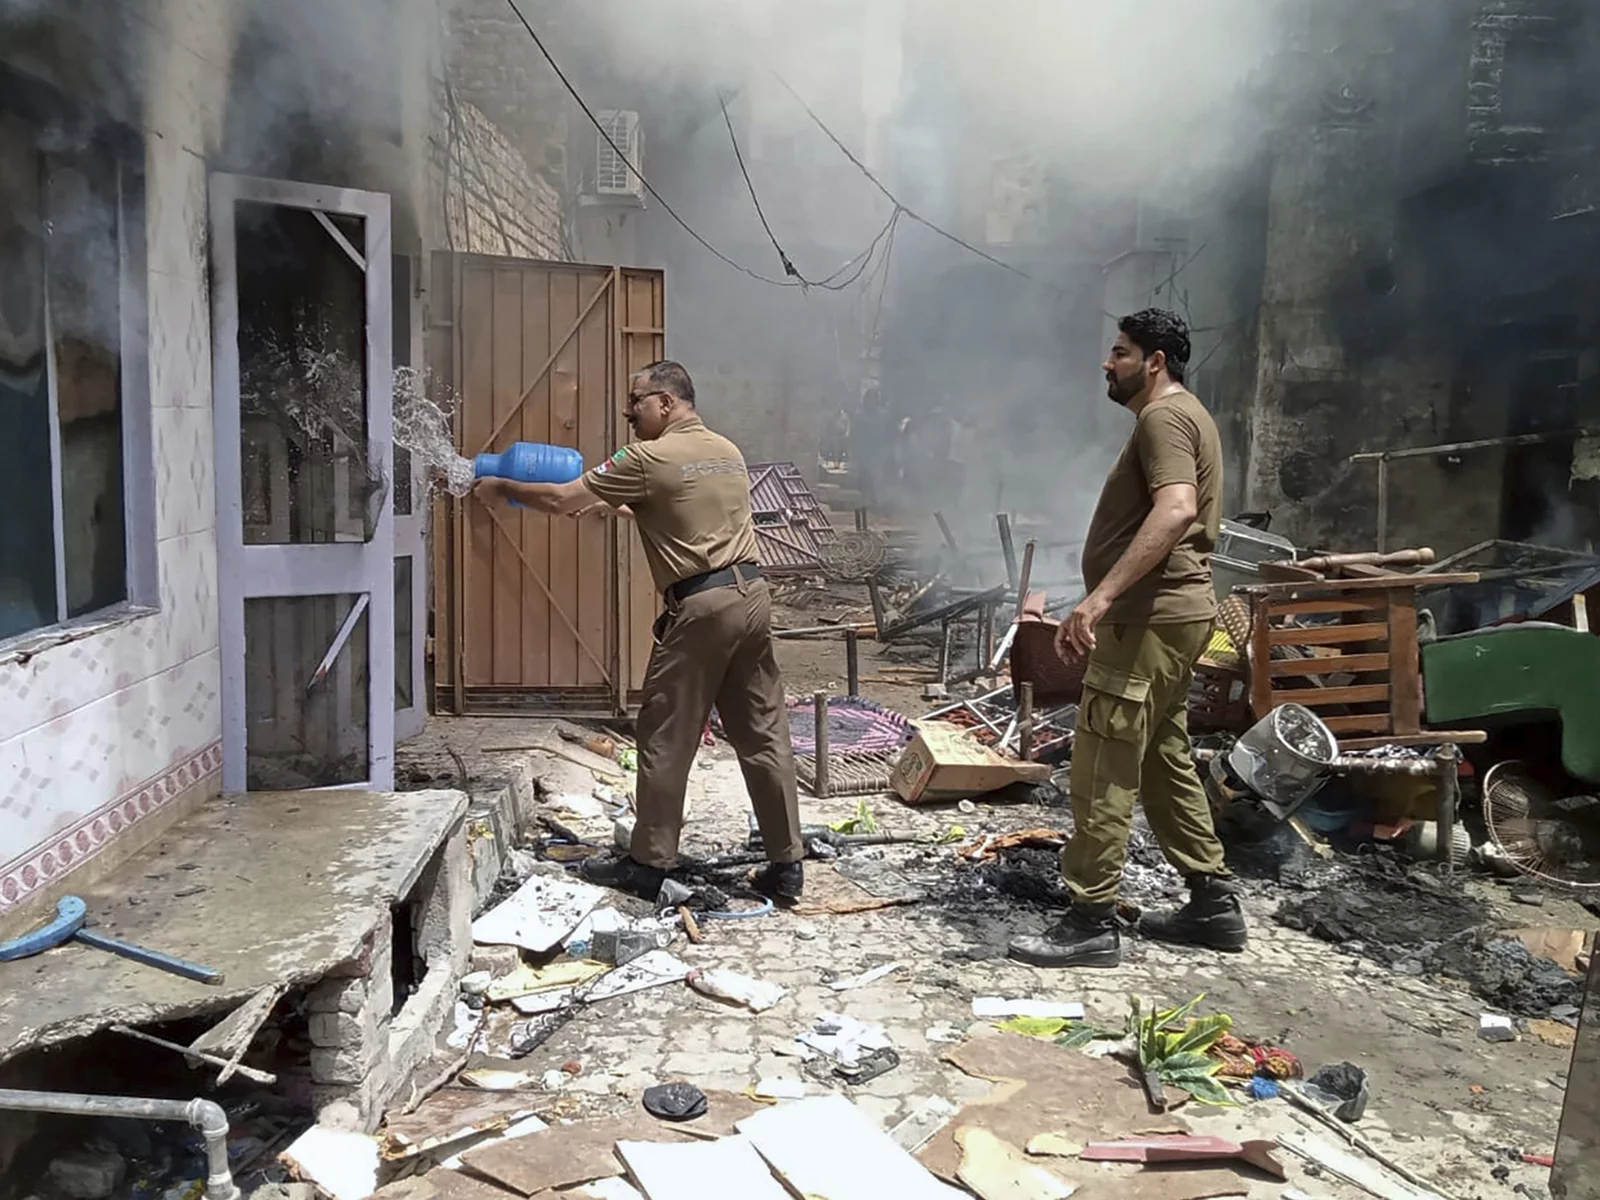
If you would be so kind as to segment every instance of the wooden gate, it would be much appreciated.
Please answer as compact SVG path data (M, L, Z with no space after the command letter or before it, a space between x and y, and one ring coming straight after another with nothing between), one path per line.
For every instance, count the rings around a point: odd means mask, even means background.
M513 712L619 715L635 705L649 655L657 600L632 523L612 517L552 518L524 510L444 497L435 513L435 673L437 709L457 713ZM456 436L459 450L468 457L525 440L575 447L591 467L625 443L624 400L630 373L664 355L664 285L662 272L439 252L433 258L434 315L432 357L437 377L457 393Z

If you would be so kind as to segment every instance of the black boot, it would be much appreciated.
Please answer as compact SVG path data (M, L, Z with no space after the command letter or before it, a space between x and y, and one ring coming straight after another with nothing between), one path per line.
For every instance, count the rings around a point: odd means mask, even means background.
M1019 936L1011 941L1008 952L1011 959L1041 967L1081 967L1110 968L1121 964L1121 946L1114 905L1087 905L1074 903L1061 923L1036 936Z
M595 857L584 860L579 866L579 874L587 882L621 891L649 900L655 900L668 873L663 869L642 864L627 856L620 856L609 860Z
M1153 940L1199 946L1222 951L1240 951L1246 947L1248 940L1247 928L1239 897L1239 885L1230 877L1196 875L1189 879L1190 899L1182 908L1172 912L1146 914L1139 922L1138 931L1142 936Z
M787 863L770 863L755 874L751 881L752 888L782 905L790 905L798 902L802 895L804 879L802 862Z

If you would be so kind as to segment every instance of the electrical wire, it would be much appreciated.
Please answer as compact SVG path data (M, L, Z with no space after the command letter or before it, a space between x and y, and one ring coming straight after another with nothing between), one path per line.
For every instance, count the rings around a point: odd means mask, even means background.
M818 287L826 290L841 291L853 285L864 273L879 245L892 230L902 211L898 206L865 250L848 260L830 275L820 280L809 280L797 269L777 238L766 216L740 148L725 99L719 90L718 98L735 157L757 215L788 276L799 281L803 287ZM854 273L839 283L840 277L857 267Z
M684 229L702 248L727 265L756 280L776 286L789 287L802 286L800 279L776 279L749 268L721 251L690 225L657 190L618 145L553 57L534 28L514 0L506 0L508 6L526 31L543 57L567 91L602 138L646 191L678 225Z
M774 76L837 149L904 215L937 235L976 256L1029 282L1060 294L1064 294L1061 289L1036 278L1025 271L996 257L945 229L908 206L871 171L828 126L781 74L772 69Z
M719 89L717 95L736 161L747 188L751 200L761 224L781 262L786 276L805 282L778 240L763 210L742 154L729 113L726 100Z

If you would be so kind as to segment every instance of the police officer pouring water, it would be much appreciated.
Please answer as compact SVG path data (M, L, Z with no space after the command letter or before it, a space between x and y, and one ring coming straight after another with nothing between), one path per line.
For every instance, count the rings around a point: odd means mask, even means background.
M757 890L787 903L800 898L804 852L784 692L771 640L769 587L760 574L745 461L735 444L710 430L698 416L693 380L680 364L666 361L645 366L631 377L625 416L637 439L569 484L531 484L496 478L480 479L473 492L483 503L514 501L547 514L580 514L603 504L634 520L665 611L657 623L637 726L639 757L637 816L629 854L611 860L591 859L582 865L585 879L653 899L677 861L686 787L704 726L714 704L738 758L770 862L752 881Z

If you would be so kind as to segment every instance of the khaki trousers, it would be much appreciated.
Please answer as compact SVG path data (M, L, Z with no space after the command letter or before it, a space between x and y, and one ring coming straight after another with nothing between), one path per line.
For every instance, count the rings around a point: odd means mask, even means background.
M1136 801L1142 802L1151 827L1168 861L1185 876L1228 874L1207 798L1194 766L1187 724L1187 704L1194 665L1206 646L1214 623L1206 621L1167 625L1101 625L1087 666L1074 741L1070 788L1076 831L1062 854L1062 871L1073 898L1083 904L1104 905L1115 902L1125 861Z
M662 619L643 685L644 698L637 724L639 767L631 858L650 867L675 867L683 821L685 792L707 717L715 704L726 735L736 752L769 859L783 864L804 859L794 759L784 693L771 639L770 590L764 579L700 591Z

